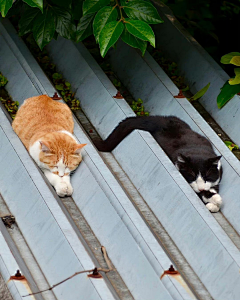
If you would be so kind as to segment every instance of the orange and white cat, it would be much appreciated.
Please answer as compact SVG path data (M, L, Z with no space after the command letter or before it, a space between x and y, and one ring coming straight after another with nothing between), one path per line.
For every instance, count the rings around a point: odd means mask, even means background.
M33 97L25 100L23 104L18 111L12 125L13 129L17 134L29 152L32 157L43 172L60 197L69 196L74 192L70 182L70 173L77 168L82 160L81 149L87 144L79 144L73 134L74 124L71 111L66 104L53 100L46 95Z

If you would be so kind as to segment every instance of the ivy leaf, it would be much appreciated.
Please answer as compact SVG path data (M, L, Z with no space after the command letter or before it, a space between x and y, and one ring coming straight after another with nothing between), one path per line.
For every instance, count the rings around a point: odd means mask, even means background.
M54 35L55 29L54 15L50 9L43 10L43 14L38 15L36 19L35 20L33 28L33 36L41 50L42 50L44 46L50 42Z
M142 21L138 20L125 19L125 24L127 29L131 34L140 39L145 41L149 41L152 46L155 47L155 37L152 28L146 23Z
M150 3L142 0L134 0L127 3L126 6L123 6L124 10L128 17L135 20L139 20L144 21L149 24L156 24L165 22L160 18L156 8Z
M32 7L36 7L39 8L43 13L43 0L23 0L24 2L28 4L28 5Z
M221 91L218 96L217 98L217 102L218 108L222 108L228 101L234 97L234 95L240 93L240 84L234 85L230 85L228 81L222 86Z
M99 37L102 30L106 24L117 19L118 15L118 13L116 7L107 6L105 7L104 7L97 13L93 23L93 30L95 38L97 43L99 42Z
M97 12L98 11L103 7L109 4L110 2L110 0L85 0L83 4L83 15L84 15Z
M229 53L221 57L221 63L226 64L230 64L233 57L236 56L240 56L240 53L238 52L232 52L230 53Z
M52 7L56 22L56 32L61 36L67 39L72 39L73 37L74 30L73 27L73 23L71 22L72 18L72 17L69 11L65 9L58 7Z
M231 59L230 63L236 65L236 66L240 66L240 54L239 56L235 56Z
M88 14L84 16L80 19L78 26L77 24L76 38L76 42L82 41L83 40L87 37L93 33L92 22L95 15L95 13L91 14Z
M105 56L110 47L112 47L117 41L122 33L124 29L124 26L122 22L118 21L111 21L111 22L105 25L105 26L102 30L99 37L100 52L103 58Z
M209 82L206 86L199 91L193 96L190 98L188 98L189 101L193 101L198 99L202 97L207 91L210 85L210 84Z
M121 38L124 42L132 47L140 49L142 53L142 55L144 55L147 47L147 42L139 39L129 33L125 27L125 29L121 36Z
M14 0L1 0L0 3L0 11L2 15L2 17L5 17L7 14L8 10L12 7L13 1Z
M21 36L33 30L33 25L38 14L40 14L42 13L38 10L40 9L29 7L31 6L27 6L24 12L21 17L20 21L19 22L19 35Z
M233 85L240 84L240 68L235 68L234 71L236 75L235 78L228 79L230 80L228 81L230 85Z

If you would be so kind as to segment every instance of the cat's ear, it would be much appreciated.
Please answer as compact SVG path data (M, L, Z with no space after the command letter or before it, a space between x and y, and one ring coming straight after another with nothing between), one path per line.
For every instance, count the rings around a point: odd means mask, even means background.
M39 142L41 146L41 150L45 153L50 153L51 152L48 145L44 142L40 141Z
M76 149L74 153L75 155L79 155L80 154L83 147L87 145L88 144L78 144L76 147Z
M181 154L179 154L177 158L178 162L184 163L189 162L189 158Z
M213 158L209 158L208 161L210 164L214 164L218 165L219 162L222 156L217 156Z

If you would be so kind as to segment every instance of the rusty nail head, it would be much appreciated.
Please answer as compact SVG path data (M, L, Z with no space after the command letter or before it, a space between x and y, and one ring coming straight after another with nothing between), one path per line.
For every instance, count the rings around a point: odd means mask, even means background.
M185 98L185 95L184 97L183 93L181 89L178 94L179 95L174 96L174 98Z
M60 100L62 98L58 96L57 92L55 92L53 96L51 98L54 100Z
M118 99L123 99L123 97L119 91L118 91L116 95L112 97Z
M96 267L95 269L94 269L92 274L86 275L90 278L102 278L102 276L98 271Z
M21 270L17 270L17 272L15 274L16 277L21 277L22 275L20 271Z

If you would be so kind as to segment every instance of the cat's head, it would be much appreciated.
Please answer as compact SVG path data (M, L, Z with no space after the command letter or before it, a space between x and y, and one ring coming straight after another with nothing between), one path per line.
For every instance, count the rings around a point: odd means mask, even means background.
M61 177L69 175L76 169L82 160L81 149L87 144L77 144L76 140L66 134L62 133L51 133L43 137L39 142L40 144L40 148L39 159L42 167L46 168L55 174Z
M221 178L221 161L220 163L221 156L219 156L208 158L201 158L198 156L195 157L193 156L190 157L179 154L178 156L176 165L179 170L183 176L191 186L195 192L199 193L202 191L208 191L219 183Z

